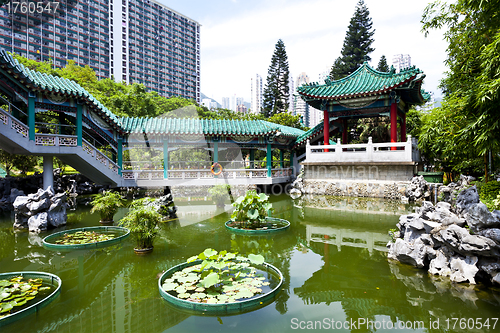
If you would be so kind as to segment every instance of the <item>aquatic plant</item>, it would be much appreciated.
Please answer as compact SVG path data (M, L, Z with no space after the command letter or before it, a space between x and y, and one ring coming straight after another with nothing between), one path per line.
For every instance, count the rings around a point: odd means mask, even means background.
M68 245L77 244L83 244L100 242L108 240L115 238L115 234L105 234L99 233L92 231L78 231L73 233L67 234L65 233L61 239L55 241L56 244Z
M257 228L266 223L266 218L268 214L273 212L272 204L269 201L269 196L263 193L259 194L254 190L246 191L246 195L238 197L236 201L231 205L235 208L231 216L231 221L241 224L244 228Z
M119 208L125 206L125 200L123 200L118 192L110 191L106 191L100 194L97 194L91 203L92 206L91 213L98 212L101 218L101 223L113 223L113 218Z
M163 217L151 206L134 206L120 222L119 225L129 229L132 236L136 242L136 249L148 249L153 248L153 242L158 233L158 227Z
M38 295L40 291L50 290L49 286L42 287L42 278L24 280L23 276L17 276L10 279L4 279L0 280L0 318L5 317L19 310L31 300L32 300Z
M216 252L218 251L208 248L198 255L192 257L187 260L188 264L197 260L203 261L201 263L190 266L176 272L171 276L163 281L162 288L165 291L179 298L198 303L219 304L229 303L244 299L250 298L263 293L263 287L269 286L270 282L251 265L260 265L264 263L264 256L251 254L247 257L239 256L235 253L224 251Z

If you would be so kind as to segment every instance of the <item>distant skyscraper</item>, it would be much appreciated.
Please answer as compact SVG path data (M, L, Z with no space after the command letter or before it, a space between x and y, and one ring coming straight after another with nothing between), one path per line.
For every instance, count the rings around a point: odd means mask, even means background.
M297 78L296 82L296 86L297 88L304 84L305 83L309 83L310 81L309 77L308 76L305 72L302 72Z
M222 97L222 108L225 109L230 109L230 98L228 97Z
M240 112L246 114L247 112L247 107L243 104L238 104L237 108L237 112Z
M398 72L405 68L407 68L411 66L411 58L409 54L404 54L406 55L400 54L398 54L393 57L393 59L392 64Z
M303 124L308 127L312 127L318 124L322 119L322 112L318 110L313 108L306 103L295 90L293 95L294 99L294 110L293 115L301 115ZM298 87L306 83L310 83L308 75L303 71L297 78L296 82Z
M251 112L257 114L255 113L260 113L262 106L263 96L262 77L258 74L256 74L255 78L251 78Z
M289 96L288 105L289 103L288 111L290 114L294 114L294 97L293 95L295 91L295 83L292 75L290 75L289 78Z
M114 77L116 81L122 81L126 83L140 83L163 96L181 96L201 102L200 83L200 24L154 0L66 0L48 3L61 3L55 14L26 10L22 13L22 7L17 13L9 14L6 5L0 8L0 46L6 50L39 61L52 59L55 67L64 67L68 60L73 60L79 66L89 65L100 79Z

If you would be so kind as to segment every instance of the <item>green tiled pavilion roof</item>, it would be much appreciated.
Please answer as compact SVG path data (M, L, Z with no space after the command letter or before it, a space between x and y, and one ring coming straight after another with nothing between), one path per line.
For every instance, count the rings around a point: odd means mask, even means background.
M294 142L294 147L296 147L300 145L305 144L306 140L310 139L316 135L321 132L322 134L324 126L323 122L320 122L315 126L304 132L299 136L296 139L295 144ZM336 144L336 142L332 140L329 140L330 145Z
M74 81L43 73L29 69L15 59L8 53L4 49L0 49L0 67L4 69L29 88L35 90L78 98L84 100L88 106L98 114L112 126L117 129L121 129L121 125L117 116L110 111L87 91Z
M120 120L126 133L139 133L162 134L195 134L215 136L218 135L236 135L259 136L274 134L279 131L285 137L295 138L304 133L304 131L294 128L260 120L222 120L204 119L182 118L168 118L164 117L152 118L143 118L121 117Z
M422 71L414 66L403 70L398 73L392 68L390 72L380 72L370 67L366 61L365 63L354 72L348 76L339 80L332 81L327 78L324 85L320 85L316 83L305 84L297 88L298 93L304 97L315 99L340 100L368 96L378 95L386 93L414 81L420 85L425 76Z

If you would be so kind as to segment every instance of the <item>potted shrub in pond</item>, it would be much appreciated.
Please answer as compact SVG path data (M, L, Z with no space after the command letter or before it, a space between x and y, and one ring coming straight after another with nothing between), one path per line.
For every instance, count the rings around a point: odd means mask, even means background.
M218 184L208 189L208 193L211 195L212 199L216 204L217 208L224 208L224 203L226 198L228 197L230 189L229 185L223 184Z
M105 192L98 194L94 198L91 203L92 206L91 213L98 212L101 218L100 223L103 224L109 224L114 222L113 218L119 208L125 206L125 200L123 200L118 192L110 191L105 191Z
M259 194L254 190L246 191L246 196L241 196L231 205L235 208L231 216L231 220L225 223L227 228L233 231L243 231L246 233L267 233L273 230L281 230L289 227L290 223L285 220L269 217L269 216L273 211L272 205L269 201L269 196L263 193Z
M120 226L122 226L129 229L131 236L136 240L136 246L133 250L138 254L149 253L153 251L153 242L158 233L158 227L162 217L153 207L140 205L141 201L138 203L133 203L130 210L124 218L120 222Z

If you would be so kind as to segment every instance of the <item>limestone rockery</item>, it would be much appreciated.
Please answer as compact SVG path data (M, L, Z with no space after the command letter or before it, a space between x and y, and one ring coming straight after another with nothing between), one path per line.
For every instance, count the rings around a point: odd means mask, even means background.
M395 241L388 243L389 253L389 258L421 268L426 268L430 274L448 277L454 282L468 282L475 285L476 280L488 280L495 284L500 284L500 211L496 210L491 212L487 209L486 205L480 202L477 190L475 185L459 193L455 207L446 202L439 202L435 205L425 200L414 214L401 216L397 226L399 230L393 233Z

